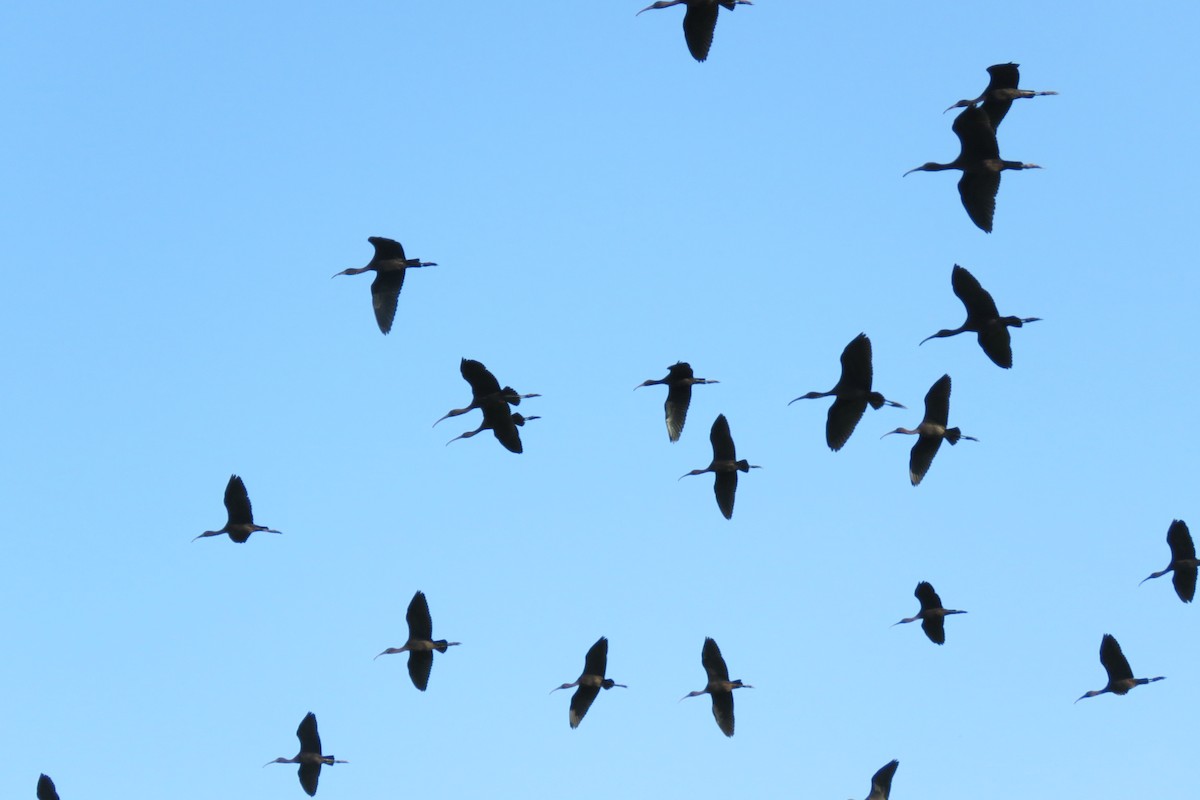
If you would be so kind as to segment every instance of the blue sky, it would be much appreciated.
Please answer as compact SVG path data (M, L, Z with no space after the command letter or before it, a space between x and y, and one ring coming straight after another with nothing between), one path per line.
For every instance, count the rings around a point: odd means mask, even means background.
M762 1L721 15L708 63L688 57L678 7L634 16L641 3L357 3L332 7L9 4L0 10L0 72L8 89L0 221L8 264L1 311L7 549L0 593L7 615L0 797L32 797L39 771L51 774L64 798L303 797L292 768L259 765L296 752L295 726L315 711L326 750L352 762L323 771L319 798L435 790L448 797L864 797L873 771L897 757L893 798L1165 797L1194 782L1187 742L1200 693L1195 613L1162 581L1136 583L1166 565L1169 522L1198 519L1194 252L1194 7L1095 3L1083 11L1015 1L1002 12L962 3L823 5ZM967 220L950 174L901 173L958 154L947 106L982 90L990 63L1020 62L1023 86L1062 94L1017 102L1001 130L1001 155L1046 167L1004 176L990 237ZM824 447L825 401L786 402L836 383L840 350L862 330L874 341L876 388L909 408L869 411L841 453ZM485 436L444 446L479 415L430 424L470 398L457 364L475 357L532 399L520 457ZM1013 333L1014 369L996 369L968 336L916 344L965 316L949 285L953 263L968 267L1006 313L1045 319ZM908 438L879 435L920 421L923 393L944 372L954 377L950 421L981 440L943 448L920 488L907 482ZM437 267L409 273L391 335L377 332L366 277L328 277L370 259L369 235L391 236ZM402 656L371 657L405 640L404 609L417 588L428 594L436 634L464 644L437 658L427 694L410 686ZM718 413L727 415L740 455L765 468L742 477L732 522L720 517L708 477L675 479L711 460L707 431ZM705 682L699 654L705 635L717 639L732 673L757 687L736 693L737 736L724 738L703 699L676 701ZM631 390L679 359L721 384L697 388L681 442L667 442L660 389ZM609 637L609 676L631 688L602 693L577 731L567 727L568 693L546 693L579 675L588 646ZM190 540L223 523L222 491L231 472L244 476L258 520L285 535ZM1116 635L1138 676L1168 676L1127 696L1071 701L1106 681L1097 653L1104 632ZM895 620L915 613L921 579L957 609L942 648Z

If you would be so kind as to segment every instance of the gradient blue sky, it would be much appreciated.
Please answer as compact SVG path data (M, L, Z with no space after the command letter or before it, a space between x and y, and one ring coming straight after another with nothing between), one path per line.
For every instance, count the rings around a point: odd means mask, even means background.
M1200 692L1196 610L1177 601L1167 579L1136 586L1169 561L1165 533L1172 518L1197 521L1196 197L1195 8L1192 4L818 4L765 0L722 14L708 63L688 57L678 8L636 15L640 2L387 2L338 4L9 3L0 8L0 70L7 90L0 217L7 269L0 303L5 531L0 797L32 797L39 771L53 776L64 799L303 797L292 768L259 765L296 752L295 726L315 711L326 750L352 762L323 771L319 798L438 793L441 797L864 797L875 769L898 757L893 798L1170 797L1196 782L1190 747ZM958 153L947 106L984 88L990 63L1021 62L1023 86L1062 94L1017 103L1001 129L1001 154L1047 168L1004 176L992 236L968 222L950 174L900 174ZM786 402L836 382L840 350L862 330L874 341L876 388L910 408L869 411L844 451L832 455L822 441L827 401ZM443 446L479 416L430 423L470 397L457 365L465 355L535 399L521 457L485 437ZM1006 313L1045 319L1014 333L1015 369L996 369L969 337L917 343L965 316L949 285L954 262L971 269ZM981 440L943 449L920 488L907 482L908 438L879 435L920 421L923 393L944 372L954 376L951 421ZM390 337L376 330L366 277L328 277L371 258L367 235L390 236L438 267L409 273ZM371 657L405 640L404 610L415 589L428 593L436 633L464 644L437 658L427 694L410 686L402 656ZM743 477L732 522L719 516L709 478L675 479L711 459L707 431L717 413L727 414L740 455L765 468ZM676 702L705 681L699 658L705 635L717 639L733 674L757 687L736 693L737 735L729 741L714 726L706 698ZM660 389L630 390L680 358L720 385L697 388L682 441L667 443ZM602 694L578 730L567 728L568 693L546 693L576 676L598 635L610 637L609 675L631 687ZM244 476L259 521L286 532L235 544L192 536L223 524L222 489L233 472ZM1126 697L1071 701L1106 682L1097 654L1103 633L1117 635L1137 675L1169 677ZM914 613L920 579L959 609L941 649L896 620Z

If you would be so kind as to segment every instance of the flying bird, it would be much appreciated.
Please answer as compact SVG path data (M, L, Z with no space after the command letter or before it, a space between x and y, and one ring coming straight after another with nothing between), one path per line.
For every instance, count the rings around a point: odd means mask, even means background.
M719 6L731 11L739 4L753 5L752 0L660 0L636 13L639 15L647 10L667 8L682 3L687 6L683 22L683 28L688 49L695 60L705 62L710 49L718 17Z
M714 639L707 637L702 650L702 661L708 680L706 687L701 690L690 692L680 700L708 693L711 697L713 715L720 730L728 737L733 737L735 724L734 713L733 690L739 688L754 688L740 679L730 681L727 665Z
M955 264L952 271L952 286L954 293L967 309L967 319L961 326L953 330L943 329L923 340L922 344L931 339L950 337L967 331L976 333L978 342L985 354L997 365L1008 370L1012 365L1011 337L1007 327L1021 327L1026 323L1040 321L1041 318L1000 317L994 299L966 269Z
M974 437L963 435L958 427L947 428L949 400L951 391L951 380L949 375L944 375L930 388L925 397L925 416L917 429L898 428L883 435L900 434L917 435L919 438L912 448L910 455L910 479L913 486L917 486L926 474L940 446L943 438L953 446L961 439L979 441Z
M315 796L317 790L321 766L349 762L337 759L331 755L323 755L315 715L310 711L301 722L296 732L300 743L300 752L292 759L280 757L263 765L264 766L276 763L293 763L299 765L298 775L301 786L309 796Z
M679 362L668 368L668 375L662 380L647 380L635 387L635 389L655 385L668 385L668 394L664 405L667 430L670 442L678 441L685 424L691 397L693 385L716 384L718 380L699 378L694 377L692 367L687 362Z
M871 785L871 790L866 800L888 800L890 793L891 784L898 765L898 760L893 760L882 767L873 775Z
M921 627L929 639L937 645L944 645L945 639L944 619L947 615L968 613L966 611L947 609L942 606L942 601L930 583L922 581L917 586L914 594L921 604L921 609L915 616L903 619L892 625L910 623L919 619L922 623Z
M470 438L483 431L490 429L498 441L511 452L518 454L523 453L523 445L517 428L523 426L527 421L540 419L540 416L524 416L519 413L510 413L508 401L501 397L493 397L479 406L483 413L483 421L477 429L466 432L450 440L447 444L460 439Z
M367 239L374 246L375 254L366 266L359 268L349 268L338 273L333 276L360 274L367 271L375 271L376 275L371 286L373 306L378 326L383 334L388 334L392 326L400 293L404 282L406 269L437 266L436 262L424 262L417 259L407 259L403 247L398 241L383 237L373 236Z
M838 451L845 445L864 413L868 404L874 409L879 409L886 405L899 408L906 408L901 404L885 399L883 395L872 390L872 349L870 340L865 333L861 333L845 347L841 356L841 375L836 385L828 392L810 392L789 402L789 405L801 399L815 399L832 396L836 398L828 413L826 429L826 441L831 450Z
M406 613L406 617L409 633L407 642L399 648L389 648L379 654L375 658L386 654L409 653L408 669L413 685L422 692L426 691L433 662L433 650L444 654L449 646L459 646L460 642L449 642L444 639L432 641L432 621L426 597L423 592L417 591L410 602Z
M996 196L1000 185L1000 177L1003 170L1041 169L1040 165L1000 159L995 132L985 111L973 104L956 117L952 129L959 138L961 147L957 158L949 163L928 162L903 174L919 171L940 171L954 169L963 171L958 186L963 206L974 224L989 234L992 230Z
M1100 660L1108 675L1108 681L1104 689L1089 691L1074 702L1109 692L1119 695L1125 695L1136 686L1162 680L1163 676L1151 678L1134 678L1129 662L1125 657L1117 640L1111 634L1104 634L1100 650Z
M574 687L578 687L571 700L569 714L569 724L572 729L577 728L602 688L606 690L614 687L629 688L625 685L616 683L611 679L605 677L608 647L608 640L602 636L594 643L585 656L585 664L583 672L575 682L563 684L550 692Z
M737 460L734 445L727 420L723 414L716 418L710 432L710 439L713 450L713 460L707 468L691 470L680 478L711 472L715 473L714 491L719 508L726 519L732 519L737 482L737 471L747 472L751 469L762 468L757 465L750 465L745 459Z
M472 402L464 408L453 409L434 423L434 426L448 418L464 414L493 399L501 399L511 405L519 405L522 399L542 396L536 393L519 394L509 386L501 387L492 373L479 361L463 358L460 364L460 372L472 389Z
M1058 91L1036 91L1018 88L1019 78L1019 65L1014 63L992 65L986 69L991 79L981 96L973 100L961 100L945 110L964 108L980 102L993 130L997 130L1015 99L1049 95L1058 95Z
M48 775L41 774L38 781L36 794L38 800L60 800L53 781Z
M1194 599L1199 561L1197 560L1195 548L1187 524L1181 520L1174 520L1169 527L1167 538L1171 553L1171 561L1164 570L1151 574L1140 582L1139 586L1146 581L1160 577L1169 572L1173 572L1173 583L1177 596L1185 603L1190 603Z
M281 533L280 531L254 524L251 504L243 480L236 474L230 477L225 491L224 502L228 516L225 526L215 531L206 531L191 540L227 533L232 541L238 543L245 543L253 532Z

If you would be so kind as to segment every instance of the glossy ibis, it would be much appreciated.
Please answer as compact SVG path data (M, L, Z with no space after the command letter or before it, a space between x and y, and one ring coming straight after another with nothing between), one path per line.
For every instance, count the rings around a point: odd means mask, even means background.
M608 646L607 638L602 636L591 646L585 657L584 671L574 683L565 683L550 692L574 687L578 687L571 700L569 714L569 722L572 729L577 728L601 689L609 690L614 687L629 688L625 685L616 683L611 679L605 677Z
M1174 520L1168 529L1167 539L1171 552L1171 561L1165 569L1154 573L1142 580L1139 584L1151 579L1159 578L1169 572L1173 572L1173 584L1178 597L1185 603L1191 603L1195 593L1199 561L1197 561L1195 547L1186 523L1181 520Z
M659 0L636 13L639 15L647 10L667 8L682 3L686 5L683 27L687 46L693 58L699 62L705 61L710 49L717 21L719 6L731 11L739 4L753 5L752 0Z
M404 282L406 269L432 266L436 266L436 262L424 262L417 259L407 259L401 243L385 237L372 236L367 239L374 247L375 253L371 261L364 267L347 269L332 276L360 274L367 271L375 271L376 275L371 286L373 305L377 323L382 333L386 334L390 332L396 311L398 299Z
M317 790L321 766L349 762L337 759L331 755L323 755L315 715L310 711L301 722L296 732L300 743L300 751L294 758L279 757L262 766L278 763L293 763L299 765L298 776L302 787L309 796L314 796Z
M53 781L48 775L41 774L38 781L36 795L38 800L60 800Z
M943 329L921 341L921 345L933 338L945 338L969 331L977 334L978 343L988 357L998 366L1008 369L1012 366L1011 338L1007 327L1021 327L1026 323L1040 321L1040 318L1000 317L994 299L966 269L955 264L952 271L952 286L954 293L967 309L967 319L959 328L951 330Z
M944 164L930 161L903 174L919 171L940 171L954 169L963 171L958 186L962 203L973 223L986 232L992 232L996 196L1000 185L1000 177L1003 170L1041 169L1040 165L1000 159L996 134L986 114L979 106L971 105L956 117L952 127L960 142L960 153L954 161Z
M872 391L872 349L870 340L865 333L861 333L845 347L841 356L841 375L836 385L828 392L810 392L789 402L789 405L801 399L815 399L832 396L837 397L828 412L826 431L826 441L831 450L838 451L844 446L864 413L868 404L876 410L886 405L899 408L906 408L901 404L885 399L882 394Z
M726 417L722 414L715 419L710 432L710 439L713 450L713 459L708 467L691 471L679 478L711 472L715 473L714 491L719 508L726 519L732 519L737 482L737 471L747 472L751 469L762 468L757 465L750 465L745 459L737 460L734 444Z
M422 692L426 691L433 662L433 650L443 654L451 646L459 646L460 642L449 642L444 639L432 641L432 622L427 600L423 592L417 591L410 602L406 615L409 634L407 642L399 648L389 648L376 656L409 652L408 669L413 685Z
M510 413L508 401L502 397L493 397L479 406L483 413L483 421L477 429L462 434L449 441L446 445L460 439L470 438L485 430L491 430L498 441L511 452L519 454L523 452L523 446L517 428L523 426L527 421L539 419L539 416L524 416L519 413Z
M662 380L647 380L635 387L635 389L655 385L668 385L668 394L664 405L667 430L670 442L678 441L686 421L686 417L690 403L693 384L719 384L719 380L695 378L690 363L678 362L668 369L668 375Z
M1111 634L1104 634L1100 650L1100 660L1108 675L1108 682L1103 689L1088 691L1074 702L1109 692L1119 695L1125 695L1135 686L1163 680L1163 676L1151 678L1134 678L1131 668L1116 639Z
M871 783L871 790L866 800L888 800L890 793L891 784L898 765L898 760L893 760L882 767L873 775Z
M493 398L499 398L512 405L519 405L522 399L540 397L537 393L519 394L510 387L506 386L502 389L493 374L479 361L463 358L460 364L460 372L472 389L472 402L466 407L452 410L435 422L434 426L448 418L464 414L476 408L480 408L481 404Z
M707 674L708 682L704 689L691 692L680 700L708 693L711 697L713 715L720 730L728 737L733 737L735 724L734 713L733 690L739 688L754 688L740 679L730 681L728 669L717 644L713 638L709 637L705 639L702 651L702 663Z
M949 400L951 391L951 380L949 375L944 375L930 388L925 397L925 416L917 429L898 428L883 435L900 434L916 435L919 437L910 454L910 479L913 486L917 486L926 474L944 438L953 446L961 439L979 441L974 437L963 435L958 427L947 428Z
M915 616L903 619L892 625L910 623L919 619L922 623L922 629L930 640L938 645L943 645L945 641L944 619L947 615L968 613L966 611L947 609L942 606L942 601L930 583L922 581L917 586L914 594L921 604L921 608Z
M945 110L964 108L980 102L992 126L993 130L997 130L1015 99L1047 95L1057 95L1058 91L1036 91L1017 88L1019 81L1019 65L1014 63L992 65L986 69L991 79L981 96L973 100L961 100Z
M227 510L228 518L225 526L218 530L204 532L191 540L227 533L232 541L238 543L245 543L253 532L281 533L280 531L254 524L251 504L243 480L237 475L232 475L227 484L224 497L224 504Z

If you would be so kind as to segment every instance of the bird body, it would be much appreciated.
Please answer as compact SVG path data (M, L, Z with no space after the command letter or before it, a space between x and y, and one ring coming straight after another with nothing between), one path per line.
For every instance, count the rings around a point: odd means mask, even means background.
M738 460L727 420L723 414L716 418L710 432L710 440L713 450L713 459L708 467L691 471L679 478L714 472L714 491L719 508L726 519L732 519L737 482L737 473L761 467L749 464L745 459Z
M915 616L903 619L892 625L910 623L919 619L922 623L922 629L930 640L938 645L943 645L945 641L944 619L949 615L968 613L964 611L944 608L940 598L930 583L923 581L917 585L914 594L921 603L921 609Z
M585 664L583 672L575 682L563 684L550 692L576 687L576 691L572 696L569 712L569 724L572 729L576 729L601 690L607 690L614 687L629 688L605 677L608 647L608 639L602 636L594 643L585 656Z
M735 719L734 715L733 690L740 688L754 688L740 679L731 681L726 663L714 639L707 637L702 648L702 662L709 681L704 689L691 692L680 700L705 694L710 694L713 714L719 729L728 737L734 736Z
M952 127L960 142L960 153L954 161L947 163L928 162L903 174L919 171L940 171L954 169L961 170L963 174L957 185L963 205L972 221L981 229L988 233L992 231L996 197L1000 184L1000 173L1005 170L1041 169L1039 165L1001 159L994 129L983 109L972 104L956 117Z
M1117 641L1111 634L1105 634L1102 639L1100 658L1108 676L1108 682L1104 689L1088 691L1074 702L1106 693L1125 695L1136 686L1163 680L1163 676L1151 678L1134 678L1132 670Z
M1028 98L1047 95L1057 95L1058 91L1036 91L1018 88L1019 78L1019 65L1011 62L1006 64L997 64L987 68L990 78L988 85L980 96L973 100L961 100L945 110L968 107L974 104L982 103L982 108L988 118L993 130L997 130L1015 99Z
M960 439L979 441L974 437L963 435L958 427L947 427L949 399L951 390L951 380L949 375L943 375L928 391L925 398L925 417L916 429L898 428L884 435L899 434L918 435L918 439L910 453L910 479L913 486L917 486L921 481L928 470L943 440L955 445Z
M789 402L789 405L803 399L815 399L832 396L837 398L828 411L826 430L826 441L831 450L838 451L844 446L869 405L876 410L886 405L899 408L906 408L898 403L888 400L881 394L872 390L873 375L871 342L865 333L861 333L845 347L841 356L841 375L836 385L828 392L810 392Z
M323 755L315 715L310 711L302 721L297 730L297 736L300 742L300 752L292 758L280 757L263 765L265 766L276 763L293 763L299 765L298 777L304 791L310 796L315 796L317 789L321 766L349 762L337 759L331 755Z
M254 524L251 504L243 480L236 474L230 477L225 491L224 502L228 516L226 525L219 530L203 532L192 540L219 535L226 532L232 541L240 544L246 542L252 533L259 532L281 533L280 531Z
M866 800L888 800L890 793L891 784L898 765L898 760L893 760L882 767L873 775L871 785L871 790Z
M466 407L452 410L435 422L434 426L445 419L464 414L492 400L502 400L509 405L519 405L522 399L540 397L537 393L520 394L508 386L501 388L493 374L479 361L463 358L460 364L460 373L472 388L472 402Z
M686 362L678 362L668 369L668 375L662 380L647 380L635 387L635 390L643 387L664 384L668 386L668 395L664 405L666 425L669 439L672 443L678 441L685 424L692 393L691 386L699 384L714 384L720 382L712 379L696 378L690 365Z
M371 261L364 267L346 269L332 276L360 274L367 271L374 271L376 275L371 287L373 306L378 326L382 333L386 335L390 332L396 311L398 300L404 281L406 269L435 266L436 262L424 262L417 259L408 259L401 244L394 240L384 237L372 236L367 239L375 247L375 253Z
M1168 572L1173 572L1173 584L1178 597L1185 603L1190 603L1194 598L1200 561L1196 556L1195 547L1186 523L1181 520L1174 520L1169 527L1167 539L1171 552L1171 561L1164 570L1151 574L1140 583L1163 576Z
M422 692L426 691L433 661L433 652L445 653L449 646L459 646L460 642L449 642L444 639L432 641L432 627L431 616L426 597L423 592L417 591L410 602L406 614L409 636L405 644L397 648L388 648L374 658L387 654L409 652L408 667L410 677L415 687Z
M510 413L507 400L501 397L493 397L479 406L485 419L477 429L463 433L446 443L448 444L459 439L470 438L485 430L491 430L498 441L511 452L518 454L523 453L523 446L517 427L523 427L527 421L540 419L539 416L524 416L519 413Z
M998 366L1008 369L1012 366L1011 338L1007 327L1021 327L1026 323L1041 321L1040 318L1001 317L993 299L973 275L957 264L952 269L952 289L967 310L967 319L958 329L943 329L923 340L921 344L934 338L945 338L969 331L977 334L978 343L988 357Z
M751 0L660 0L636 13L639 15L647 10L667 8L681 3L687 5L683 23L685 38L689 51L695 60L702 63L706 60L711 46L720 6L730 11L740 4L752 5Z

